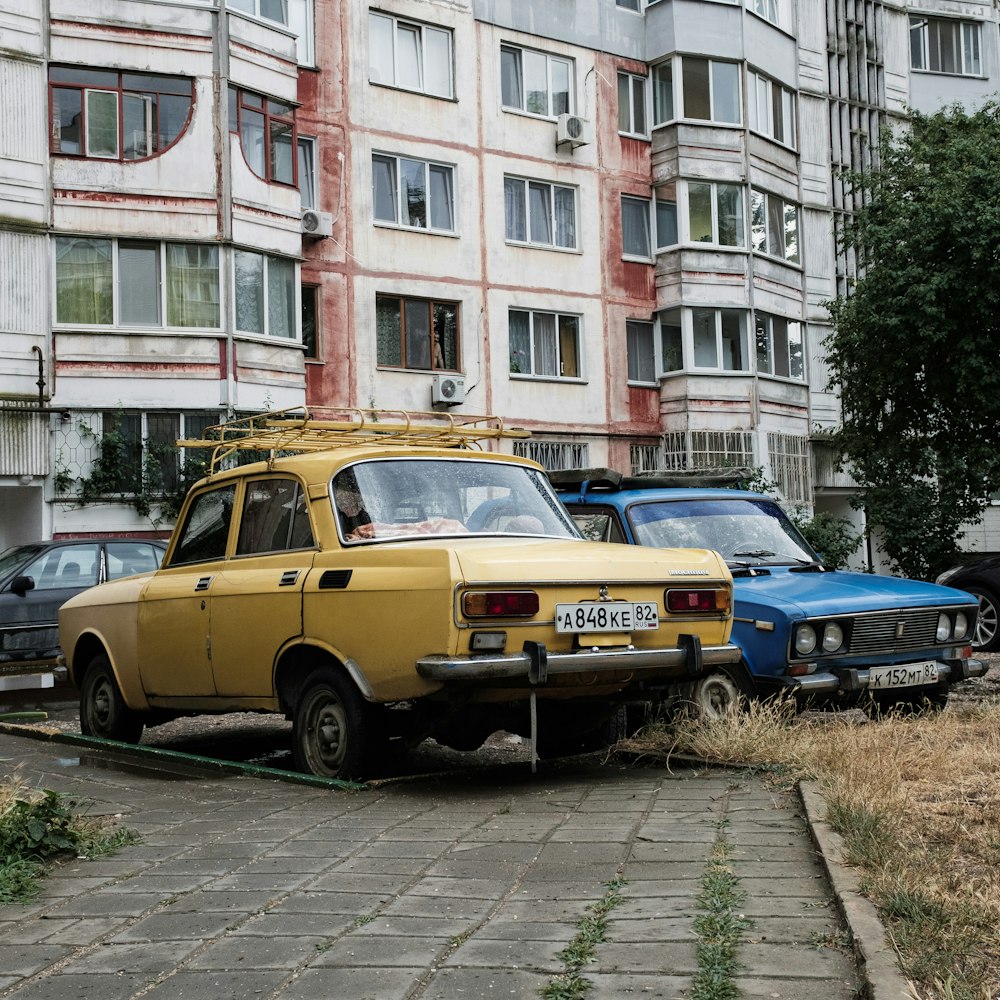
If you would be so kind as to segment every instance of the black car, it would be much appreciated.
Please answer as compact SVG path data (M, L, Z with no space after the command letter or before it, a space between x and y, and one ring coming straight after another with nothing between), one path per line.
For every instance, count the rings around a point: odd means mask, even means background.
M58 609L69 598L94 585L159 568L167 543L158 539L102 536L31 543L12 547L0 554L0 676L36 672L53 667L60 652L58 644Z
M994 556L953 567L938 577L936 582L968 592L979 599L979 613L973 640L974 647L982 651L991 652L1000 650L1000 556Z

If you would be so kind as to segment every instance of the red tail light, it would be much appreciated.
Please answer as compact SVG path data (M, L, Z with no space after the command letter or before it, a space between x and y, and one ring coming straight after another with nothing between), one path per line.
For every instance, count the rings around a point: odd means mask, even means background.
M665 591L665 603L669 612L676 613L698 613L729 612L731 600L729 591L724 589L673 589Z
M492 591L490 592L468 592L463 595L462 606L465 616L473 618L482 618L529 617L537 614L539 607L539 599L537 593L530 591Z

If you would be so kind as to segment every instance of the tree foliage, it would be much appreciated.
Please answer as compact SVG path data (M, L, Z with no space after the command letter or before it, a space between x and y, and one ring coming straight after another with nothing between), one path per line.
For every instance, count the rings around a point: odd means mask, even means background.
M980 520L989 494L1000 485L1000 367L996 355L1000 336L1000 128L1000 105L989 103L970 113L956 106L931 114L914 113L907 127L887 136L880 147L879 169L851 178L855 190L863 193L863 206L845 229L844 243L856 251L860 276L852 293L829 304L835 330L826 343L832 387L840 388L844 422L838 437L842 452L860 485L870 527L878 530L894 570L916 577L930 578L953 559L964 523Z

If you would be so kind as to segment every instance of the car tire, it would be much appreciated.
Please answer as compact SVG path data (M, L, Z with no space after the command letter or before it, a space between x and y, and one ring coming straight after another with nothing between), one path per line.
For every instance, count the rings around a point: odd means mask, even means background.
M709 721L717 721L744 707L747 696L735 679L724 671L713 671L689 684L685 693L688 706L698 718Z
M82 682L79 713L81 731L84 735L133 744L139 742L144 726L142 715L129 708L125 702L107 655L102 653L94 657L88 666Z
M366 704L350 680L333 668L323 667L312 672L304 682L294 711L292 735L295 764L300 771L332 779L355 780L377 768L369 715Z
M980 586L968 586L965 590L979 599L979 612L972 645L977 649L986 652L994 652L1000 649L1000 601L992 591Z

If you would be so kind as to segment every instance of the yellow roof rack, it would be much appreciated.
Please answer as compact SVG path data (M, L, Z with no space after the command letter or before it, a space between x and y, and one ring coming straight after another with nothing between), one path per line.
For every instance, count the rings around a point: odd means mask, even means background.
M455 416L450 413L323 407L288 409L259 414L206 428L204 438L179 440L176 445L185 448L211 448L210 473L216 473L224 461L238 451L267 452L271 461L280 453L322 451L359 445L482 448L481 441L505 438L528 438L531 432L520 428L505 428L502 418L490 416Z

